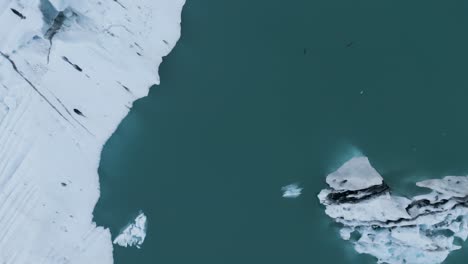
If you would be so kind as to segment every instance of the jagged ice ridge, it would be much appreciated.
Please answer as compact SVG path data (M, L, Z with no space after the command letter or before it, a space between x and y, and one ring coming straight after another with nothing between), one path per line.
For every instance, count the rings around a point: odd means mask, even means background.
M143 244L146 237L147 223L147 219L146 215L141 211L132 223L128 224L114 240L113 243L123 247L130 247L134 246L140 249L142 244Z

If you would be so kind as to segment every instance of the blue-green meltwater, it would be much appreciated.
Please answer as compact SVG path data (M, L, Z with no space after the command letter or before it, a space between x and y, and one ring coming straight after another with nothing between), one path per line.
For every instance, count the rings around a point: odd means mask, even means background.
M138 101L104 148L100 168L101 196L94 213L97 224L110 228L114 238L143 211L147 219L146 239L140 248L114 246L115 264L176 264L199 263L207 264L376 263L374 256L357 253L351 244L340 237L341 226L325 214L325 208L316 197L326 187L326 177L353 156L366 156L395 194L410 197L427 192L414 184L419 181L451 175L468 175L468 2L462 1L300 0L285 1L273 0L248 1L188 0L184 8L181 39L160 68L161 84L152 88L149 96ZM464 243L462 249L452 252L444 263L463 264L468 257L468 246ZM302 193L295 198L285 197L282 187L297 183Z

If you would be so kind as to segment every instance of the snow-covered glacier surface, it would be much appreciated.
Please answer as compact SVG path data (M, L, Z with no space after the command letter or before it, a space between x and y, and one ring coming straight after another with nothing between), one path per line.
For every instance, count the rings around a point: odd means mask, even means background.
M140 249L142 244L143 244L146 237L147 227L147 217L142 211L135 219L133 222L126 226L120 234L115 238L113 243L123 247L130 247L134 246Z
M92 220L92 212L99 196L99 181L97 172L102 146L128 112L135 100L147 95L149 87L159 83L158 69L163 57L171 51L180 35L181 10L185 0L0 0L0 249L0 263L49 263L88 263L109 264L113 262L110 230L95 225Z
M336 171L327 176L327 182L330 188L322 190L318 196L320 201L326 208L326 214L341 224L340 236L345 240L351 240L357 252L369 254L375 256L379 263L401 264L405 263L420 264L431 264L442 263L447 257L451 251L459 249L468 236L468 176L448 176L442 179L436 179L419 182L416 185L429 189L429 193L409 198L399 196L392 193L389 187L371 165L366 157L357 157L351 159Z

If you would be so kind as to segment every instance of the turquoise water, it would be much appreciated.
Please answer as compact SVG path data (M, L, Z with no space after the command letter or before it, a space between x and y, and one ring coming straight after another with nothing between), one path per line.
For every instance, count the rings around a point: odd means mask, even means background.
M115 263L214 264L227 263L376 263L372 257L357 254L348 243L338 238L338 228L324 213L315 196L325 185L325 176L358 151L366 155L397 193L412 195L421 191L414 187L414 181L451 174L468 174L468 88L468 3L463 1L299 0L286 1L272 0L202 1L188 0L183 13L182 38L160 68L161 85L152 88L149 96L137 102L105 147L100 167L101 197L95 210L95 219L99 225L109 227L115 236L141 209L148 215L148 236L141 250L114 247ZM300 182L305 192L297 200L282 199L280 187L293 182ZM468 255L466 242L464 249L451 254L446 263L465 263Z

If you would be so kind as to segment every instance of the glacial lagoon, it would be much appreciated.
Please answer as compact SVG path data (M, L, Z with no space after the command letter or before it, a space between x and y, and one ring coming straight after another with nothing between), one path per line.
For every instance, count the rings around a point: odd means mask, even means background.
M395 193L411 197L425 192L414 182L451 175L468 175L468 124L467 120L468 78L466 71L468 56L468 7L466 2L345 0L321 1L294 0L286 2L277 0L247 1L188 0L183 12L182 37L173 52L165 58L160 70L161 84L152 88L149 96L138 101L104 148L100 168L101 196L94 213L98 225L109 227L114 237L143 210L148 218L147 236L140 249L114 246L115 263L215 264L224 263L377 263L372 256L358 254L349 242L340 239L340 226L326 215L316 196L326 186L325 177L354 155L366 155ZM284 199L281 186L299 182L303 194L295 199ZM445 263L466 263L468 247L465 242L462 249L451 253Z

